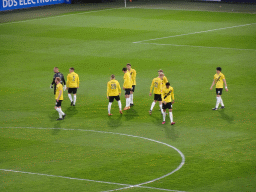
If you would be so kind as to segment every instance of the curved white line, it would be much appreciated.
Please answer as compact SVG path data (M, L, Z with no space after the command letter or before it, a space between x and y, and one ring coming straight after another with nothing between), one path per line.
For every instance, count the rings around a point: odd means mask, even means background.
M129 185L127 187L111 190L110 190L107 192L131 188L136 187L140 187L140 186L148 184L164 178L174 173L180 169L185 163L185 157L183 153L178 149L171 145L152 139L151 139L144 137L131 135L122 133L118 133L102 131L89 130L79 129L75 129L57 128L50 128L24 127L0 127L0 128L4 128L9 129L7 128L18 129L24 128L29 129L40 129L44 130L45 129L50 130L48 129L57 130L55 129L60 130L79 131L90 132L98 133L102 133L118 135L131 137L136 138L138 138L150 141L164 145L169 147L173 149L179 153L182 159L181 163L180 164L176 169L171 172L164 175L158 178L148 181L139 184L133 185ZM123 185L127 185L127 184L112 183L114 184ZM104 182L110 184L112 182ZM39 174L42 175L47 175L45 174ZM68 177L63 177L64 178L70 178ZM56 176L58 177L62 177L62 176ZM24 173L28 173L30 172L26 172ZM4 170L2 169L0 169L0 170ZM101 181L102 182L103 184L103 181ZM30 174L32 174L31 172ZM52 176L51 174L50 176ZM84 180L86 180L85 178ZM92 181L91 179L90 181Z

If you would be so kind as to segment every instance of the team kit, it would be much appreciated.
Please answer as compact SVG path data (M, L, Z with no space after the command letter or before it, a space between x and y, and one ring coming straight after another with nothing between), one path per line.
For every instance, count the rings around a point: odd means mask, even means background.
M163 117L163 121L162 124L165 124L166 116L169 112L169 116L171 125L176 124L173 120L172 106L174 103L174 89L170 85L167 78L164 74L163 70L159 69L158 72L158 76L152 80L149 96L153 96L151 95L154 94L154 99L152 103L149 112L151 116L154 107L157 102L159 103L160 110ZM67 82L61 72L60 74L58 67L54 67L54 75L53 80L50 86L51 89L54 88L54 93L56 102L55 109L59 114L59 118L56 120L64 120L66 114L62 111L61 106L63 99L63 92L68 89L68 96L70 100L72 106L76 106L76 94L79 87L79 78L78 74L74 72L75 68L70 68L67 77ZM126 103L123 111L130 110L130 108L134 106L133 101L133 95L135 91L136 83L136 70L131 67L131 64L128 63L122 70L124 74L124 82L122 87L125 92L125 97ZM107 99L109 100L108 107L108 116L112 116L111 109L112 103L116 100L118 104L120 114L123 114L122 110L122 106L120 98L121 92L121 87L119 83L115 78L115 74L111 74L110 80L107 84ZM227 84L224 74L221 71L221 67L217 67L212 84L210 88L212 90L213 86L216 85L216 106L211 110L218 110L221 103L221 109L225 108L223 101L221 97L223 88L223 84L225 84L225 90L228 91Z

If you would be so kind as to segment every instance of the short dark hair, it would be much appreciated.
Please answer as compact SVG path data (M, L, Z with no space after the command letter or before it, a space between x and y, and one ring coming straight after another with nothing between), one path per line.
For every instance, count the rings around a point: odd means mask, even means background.
M72 67L69 69L74 70L74 68Z
M127 71L127 68L125 67L121 70L123 71Z
M127 65L131 66L130 62L129 64L128 62Z
M170 83L168 82L167 81L166 86L170 86Z
M216 70L221 71L221 67L217 67Z
M56 79L58 82L62 82L61 81L60 77L56 77Z
M116 77L115 76L113 73L111 76L112 79Z

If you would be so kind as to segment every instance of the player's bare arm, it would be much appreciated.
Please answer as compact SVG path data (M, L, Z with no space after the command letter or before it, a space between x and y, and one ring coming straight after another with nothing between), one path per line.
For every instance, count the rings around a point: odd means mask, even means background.
M213 80L213 82L210 88L211 91L212 89L215 84L215 80Z
M225 90L228 91L228 89L226 79L223 79L223 81L225 85Z
M61 89L59 92L59 94L57 100L58 103L60 96L61 98L62 91Z

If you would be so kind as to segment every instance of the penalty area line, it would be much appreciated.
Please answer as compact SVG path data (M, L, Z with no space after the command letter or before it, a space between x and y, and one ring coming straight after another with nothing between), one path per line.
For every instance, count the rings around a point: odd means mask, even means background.
M220 49L231 50L246 51L256 51L256 49L248 49L234 48L218 47L210 47L204 46L188 45L183 45L173 44L169 44L153 43L137 43L139 44L154 45L170 46L182 47L186 47L201 48L216 49Z
M256 24L256 23L251 23L247 24L239 25L229 27L219 28L213 29L202 31L195 32L182 34L169 36L157 38L145 40L134 42L132 43L140 43L150 41L160 40L170 38L185 36L197 34L206 33L216 31L222 30L235 28L248 26Z

